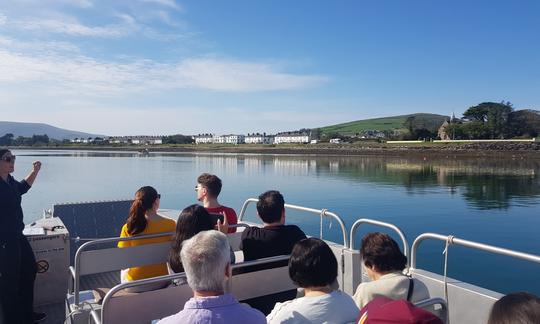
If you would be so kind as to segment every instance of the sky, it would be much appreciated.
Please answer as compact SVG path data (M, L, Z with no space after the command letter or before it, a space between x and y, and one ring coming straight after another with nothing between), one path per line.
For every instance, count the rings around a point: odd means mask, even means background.
M45 123L62 128L104 135L165 135L174 134L275 132L318 127L356 120L421 112L460 116L469 107L485 101L510 101L516 109L540 109L540 1L485 1L311 0L239 0L223 1L191 0L0 0L0 120Z

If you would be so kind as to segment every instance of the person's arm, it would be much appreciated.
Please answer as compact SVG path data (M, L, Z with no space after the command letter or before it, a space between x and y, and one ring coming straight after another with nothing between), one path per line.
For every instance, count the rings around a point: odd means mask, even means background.
M41 162L39 161L34 161L33 164L33 168L31 172L29 173L25 179L26 183L30 186L32 186L41 168Z
M215 227L215 229L225 234L227 234L229 230L228 221L227 217L224 211L220 213L223 215L223 223L218 217L217 223Z
M118 241L117 246L119 248L128 247L132 246L131 245L130 241ZM127 231L127 224L124 224L121 231L120 238L129 237L129 235Z

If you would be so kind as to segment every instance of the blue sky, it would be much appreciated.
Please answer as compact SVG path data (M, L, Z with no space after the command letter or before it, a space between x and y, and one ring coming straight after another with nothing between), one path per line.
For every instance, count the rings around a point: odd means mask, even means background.
M484 101L511 101L516 109L540 107L540 1L287 1L73 0L1 0L0 5L0 120L42 122L65 128L110 135L274 132L321 126L361 119L421 112L461 115L468 107Z

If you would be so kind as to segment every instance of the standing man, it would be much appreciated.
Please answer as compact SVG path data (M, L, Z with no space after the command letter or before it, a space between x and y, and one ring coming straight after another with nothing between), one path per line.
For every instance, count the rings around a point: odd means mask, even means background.
M26 178L19 182L10 175L13 171L16 157L8 149L0 149L0 309L2 309L0 323L21 323L28 324L42 321L46 314L33 312L33 290L37 269L34 254L28 240L22 233L24 227L21 203L21 196L29 190L38 174L41 167L41 161L33 161L33 168Z
M227 219L228 225L237 224L237 215L234 209L220 205L217 199L221 191L222 185L221 179L215 175L204 173L197 178L197 183L195 190L197 193L197 200L201 202L207 211L211 214L223 214ZM236 228L229 228L228 233L232 233L236 232Z

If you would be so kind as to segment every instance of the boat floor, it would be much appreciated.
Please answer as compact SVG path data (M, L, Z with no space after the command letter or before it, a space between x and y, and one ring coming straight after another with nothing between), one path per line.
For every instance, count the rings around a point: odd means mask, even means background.
M113 271L111 272L89 275L81 277L81 291L93 289L90 287L112 288L120 283L120 271ZM39 306L35 308L35 312L42 312L47 314L47 318L40 324L59 324L64 323L66 316L65 301L62 300L57 303Z

